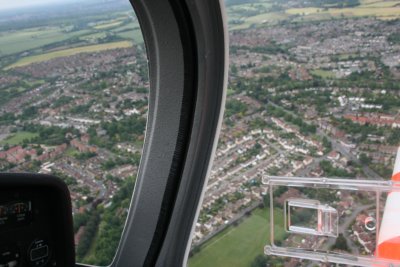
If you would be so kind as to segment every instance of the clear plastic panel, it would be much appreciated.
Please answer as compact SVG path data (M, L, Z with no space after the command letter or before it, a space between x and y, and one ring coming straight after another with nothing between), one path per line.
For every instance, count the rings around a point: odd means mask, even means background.
M400 185L391 181L384 181L294 177L282 177L268 176L263 178L263 184L267 187L270 200L270 228L271 234L270 243L265 246L265 254L295 258L319 262L350 265L355 266L400 266L400 262L380 257L378 246L382 244L378 236L389 234L396 235L392 228L388 234L380 230L385 204L389 205L388 196L393 193L390 197L400 194ZM282 212L284 216L273 216ZM400 221L396 221L400 225Z
M284 220L286 232L303 234L304 233L311 235L327 236L338 237L338 214L337 210L327 205L321 204L319 200L302 199L290 198L284 202L286 202L284 208Z

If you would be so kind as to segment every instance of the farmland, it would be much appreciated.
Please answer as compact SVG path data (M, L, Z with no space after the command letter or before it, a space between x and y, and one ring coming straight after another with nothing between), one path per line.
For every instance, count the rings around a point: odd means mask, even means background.
M39 26L33 25L13 25L11 21L4 25L0 34L0 68L6 70L13 69L14 67L25 66L29 64L49 60L54 58L70 56L79 53L104 51L110 49L129 47L133 45L141 45L143 42L141 31L133 10L126 11L126 7L123 11L111 11L107 10L83 18L68 17L59 21L53 19L50 27L48 24ZM72 9L67 12L74 12Z
M93 22L76 22L57 24L50 26L32 27L19 30L8 30L0 32L0 67L6 70L54 58L73 55L78 53L100 51L108 49L131 46L122 41L131 41L135 45L143 45L143 38L137 19L132 17L133 11L117 11L103 16L98 14L92 17ZM366 0L360 0L359 5L352 7L312 6L295 8L285 2L278 4L269 0L260 0L254 3L248 3L244 1L233 1L237 4L228 5L227 10L230 30L241 30L249 28L275 25L279 23L292 22L320 21L337 18L374 17L384 20L400 18L400 1Z
M43 28L33 28L20 31L10 32L0 32L0 56L4 56L19 53L33 49L39 48L43 46L58 42L61 42L71 38L89 33L91 31L85 30L73 32L65 32L64 28L58 27L45 27Z
M297 22L320 21L331 19L340 18L375 17L384 20L400 18L400 1L368 0L361 0L357 6L347 7L338 7L329 5L292 8L284 4L278 5L270 0L265 1L260 1L251 4L247 3L232 5L227 8L228 16L230 20L230 29L235 30L246 29L252 27L258 27L262 25L274 25L280 22L287 21Z
M124 22L122 21L111 21L113 22L98 25L93 28L100 30L103 29L106 29L113 28L122 24Z
M15 63L5 68L6 71L13 68L25 66L34 63L51 60L51 59L70 56L81 53L85 53L102 51L111 49L132 47L132 43L128 41L119 41L121 42L116 42L96 45L86 46L68 49L52 52L35 56L25 57L21 59Z

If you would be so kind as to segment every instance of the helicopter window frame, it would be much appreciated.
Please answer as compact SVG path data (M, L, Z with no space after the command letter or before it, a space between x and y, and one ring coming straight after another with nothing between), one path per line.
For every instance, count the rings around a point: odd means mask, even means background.
M198 216L220 131L225 102L228 68L228 38L223 1L204 0L200 1L159 0L149 1L142 0L136 1L130 0L140 23L146 46L149 65L149 79L150 83L149 108L143 153L127 219L116 255L110 266L186 266L189 252L191 237ZM76 266L89 266L77 263Z

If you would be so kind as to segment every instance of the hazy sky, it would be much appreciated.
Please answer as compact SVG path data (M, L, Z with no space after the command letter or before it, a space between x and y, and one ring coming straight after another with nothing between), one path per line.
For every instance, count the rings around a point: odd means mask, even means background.
M68 2L77 1L75 0L0 0L0 10L18 8L24 7L28 7L46 4L55 4L64 2Z

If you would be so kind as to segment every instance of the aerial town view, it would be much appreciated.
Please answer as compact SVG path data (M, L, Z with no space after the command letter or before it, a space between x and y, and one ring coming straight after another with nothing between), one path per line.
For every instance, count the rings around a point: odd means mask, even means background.
M193 238L189 261L189 267L228 266L319 266L314 262L263 255L264 247L270 240L270 197L262 179L266 176L333 177L351 179L390 180L394 159L400 140L400 1L372 0L225 0L230 40L230 72L224 120L212 169ZM56 175L65 181L70 188L73 207L76 253L78 262L105 266L111 262L117 248L128 210L143 146L147 115L149 86L146 52L139 24L129 2L124 0L98 2L86 0L77 7L74 1L63 2L56 5L0 10L0 172L37 172ZM313 237L300 237L284 230L284 207L287 198L315 197L335 204L341 223L338 238L320 241L325 249L359 255L374 255L376 229L365 227L363 222L377 209L375 199L367 192L355 194L339 190L331 192L279 188L274 191L274 222L280 224L274 238L281 245L287 247L313 247ZM315 221L315 215L303 213L295 217L299 221Z

